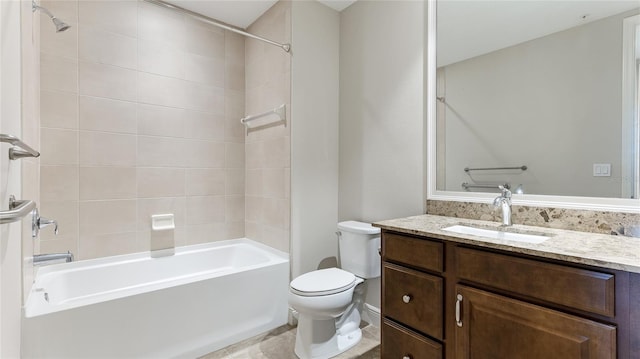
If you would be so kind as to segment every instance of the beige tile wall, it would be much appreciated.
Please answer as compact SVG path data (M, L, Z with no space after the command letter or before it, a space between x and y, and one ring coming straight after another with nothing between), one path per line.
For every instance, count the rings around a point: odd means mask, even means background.
M276 126L252 132L246 138L245 151L246 165L245 212L245 229L247 237L259 239L266 244L289 253L290 231L290 105L291 54L285 52L280 48L257 41L246 41L245 46L246 57L245 66L246 96L245 100L246 114L256 114L279 106L283 103L287 105L287 126ZM249 27L249 32L263 36L278 42L291 43L291 2L281 0Z
M41 253L71 250L80 259L85 259L148 250L150 237L150 215L161 213L175 213L177 246L245 236L245 159L244 130L238 120L244 115L245 93L245 40L242 36L227 32L145 2L131 1L45 1L41 4L72 26L71 30L56 34L48 18L41 17L42 44L41 53L41 211L43 216L57 219L60 224L59 236L53 236L50 228L42 232ZM288 131L253 137L278 154L278 158L267 157L268 168L280 167L280 174L270 174L270 181L284 180L288 159ZM269 223L258 222L272 238L288 236L284 218L269 218ZM260 197L269 211L286 207L282 187ZM287 87L282 82L272 79L260 85L281 90ZM253 111L271 103L248 101ZM260 48L264 55L273 57L270 50Z

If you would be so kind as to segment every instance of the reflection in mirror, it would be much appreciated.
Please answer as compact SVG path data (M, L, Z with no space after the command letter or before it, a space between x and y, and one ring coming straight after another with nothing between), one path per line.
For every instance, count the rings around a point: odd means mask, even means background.
M445 1L437 2L437 51L436 114L437 122L436 189L440 191L496 192L499 184L507 184L528 194L541 195L622 198L638 198L639 190L638 112L640 51L640 9L637 1Z

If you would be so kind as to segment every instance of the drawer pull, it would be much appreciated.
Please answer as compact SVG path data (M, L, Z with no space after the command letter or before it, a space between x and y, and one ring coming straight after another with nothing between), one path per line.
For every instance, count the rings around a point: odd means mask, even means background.
M404 294L406 295L403 295L402 299L404 303L408 304L412 300L412 296L408 294Z
M455 308L455 316L456 324L459 328L463 326L463 324L461 320L461 304L463 300L463 296L461 294L457 294Z
M413 359L413 357L409 354L407 354L403 356L402 359Z

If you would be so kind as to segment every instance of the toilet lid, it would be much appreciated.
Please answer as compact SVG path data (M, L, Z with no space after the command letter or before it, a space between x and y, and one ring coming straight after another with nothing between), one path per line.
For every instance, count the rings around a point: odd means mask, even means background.
M356 279L355 275L349 272L336 268L329 268L314 271L304 274L294 279L290 284L291 291L296 294L303 296L318 296L334 294L350 289L355 285Z

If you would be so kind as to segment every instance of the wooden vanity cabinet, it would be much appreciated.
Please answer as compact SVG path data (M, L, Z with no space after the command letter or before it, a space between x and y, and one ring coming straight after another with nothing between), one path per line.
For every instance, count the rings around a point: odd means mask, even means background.
M575 359L640 359L640 275L619 271L589 267L459 244L452 242L391 232L383 229L382 254L382 358L430 358L545 359L550 358Z
M444 301L444 279L442 275L444 268L444 244L441 242L425 240L421 238L392 233L383 232L382 251L382 313L383 317L381 353L383 358L416 359L420 358L443 359L444 319L445 310Z

